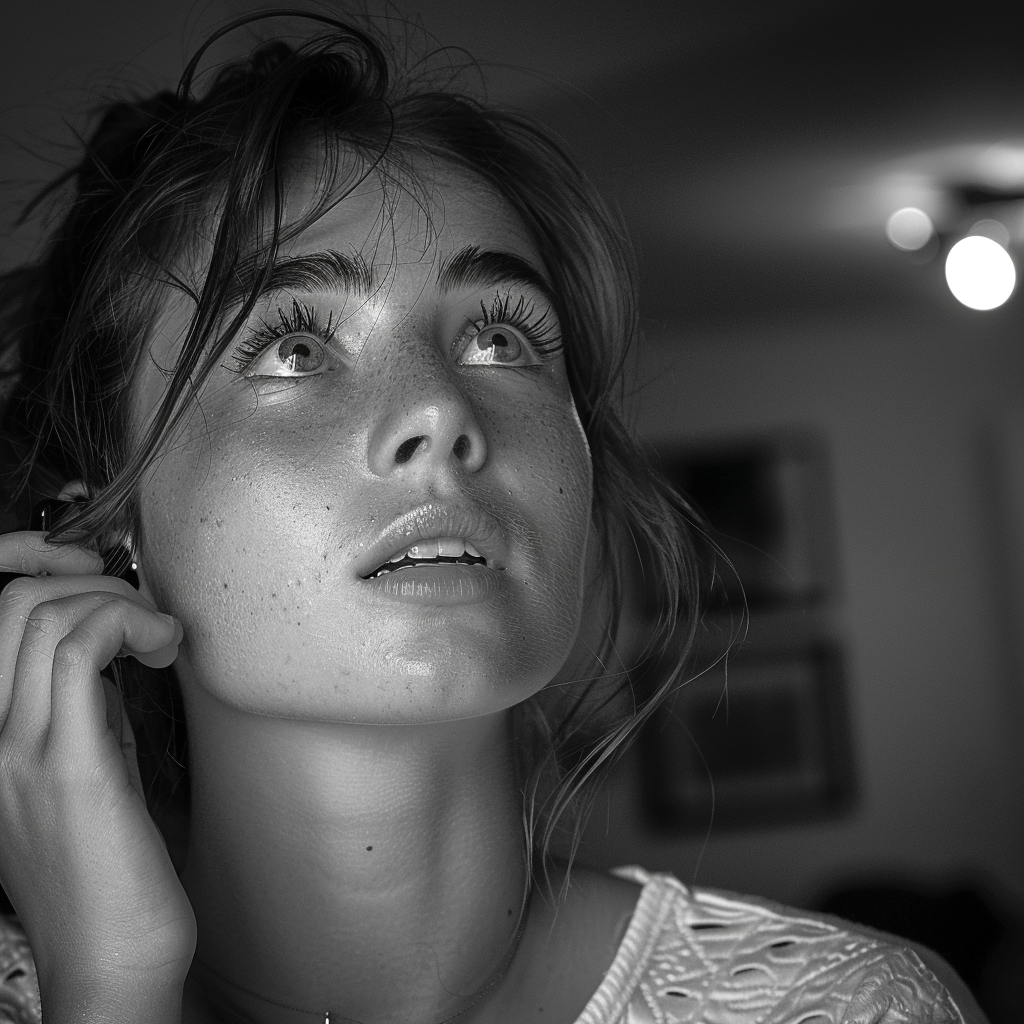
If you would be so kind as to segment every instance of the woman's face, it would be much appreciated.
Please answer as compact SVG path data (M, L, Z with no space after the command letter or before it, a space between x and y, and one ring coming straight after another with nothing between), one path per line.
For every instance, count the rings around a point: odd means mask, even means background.
M177 664L183 687L200 686L230 705L269 715L352 722L424 722L470 717L510 707L546 685L562 666L576 638L582 600L592 483L589 451L573 405L559 342L559 327L537 250L508 204L470 175L441 165L408 191L373 178L285 246L270 288L203 388L183 435L169 443L142 486L139 558L144 593L184 623L185 641ZM139 417L143 420L161 398L193 307L175 297L157 329L139 381ZM286 199L286 225L309 209L315 172L298 173Z

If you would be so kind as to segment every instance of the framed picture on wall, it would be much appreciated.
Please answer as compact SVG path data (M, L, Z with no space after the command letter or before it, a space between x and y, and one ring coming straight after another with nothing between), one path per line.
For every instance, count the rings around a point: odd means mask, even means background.
M833 506L827 450L822 440L809 431L779 430L751 436L659 446L657 452L663 471L696 508L710 528L709 538L719 551L714 553L717 583L712 594L712 612L744 607L751 612L820 604L830 599L836 588L837 567Z
M815 643L804 647L740 654L718 661L714 668L683 686L646 724L641 744L643 799L648 819L660 830L677 833L705 831L713 823L716 829L832 816L850 808L854 795L854 773L845 704L842 653L835 644Z

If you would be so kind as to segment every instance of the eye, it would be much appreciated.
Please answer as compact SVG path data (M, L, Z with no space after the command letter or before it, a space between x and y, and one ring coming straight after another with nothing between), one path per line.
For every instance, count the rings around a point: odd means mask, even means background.
M338 355L328 347L336 329L333 312L328 314L325 323L316 308L294 300L290 312L278 307L276 323L261 319L259 327L240 340L233 355L236 371L244 378L263 378L274 377L297 378L321 374L338 368Z
M263 349L245 369L244 376L249 377L278 376L301 376L321 372L327 359L327 353L324 343L312 335L303 333L289 335Z
M547 303L539 302L529 295L511 289L505 293L496 293L489 302L479 302L480 316L467 322L453 345L453 356L459 365L523 367L539 365L558 356L563 349L557 316Z
M540 362L518 329L507 324L491 324L481 327L474 324L468 327L460 337L456 347L457 359L461 365L494 365L511 366L534 365Z

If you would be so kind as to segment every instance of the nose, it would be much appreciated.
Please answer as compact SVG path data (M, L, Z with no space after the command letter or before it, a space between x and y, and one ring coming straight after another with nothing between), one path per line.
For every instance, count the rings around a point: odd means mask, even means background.
M422 470L476 472L482 468L487 458L487 441L468 398L455 382L436 379L416 395L402 394L392 399L402 403L387 410L371 433L369 441L369 459L371 471L382 477L395 473Z

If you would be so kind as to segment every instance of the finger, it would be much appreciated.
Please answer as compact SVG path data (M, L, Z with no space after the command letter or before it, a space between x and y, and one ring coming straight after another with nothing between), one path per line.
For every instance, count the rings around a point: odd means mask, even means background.
M52 682L62 661L78 673L80 685L85 686L120 652L150 654L157 651L174 658L167 650L180 642L181 630L171 617L159 614L137 602L107 591L91 591L39 603L26 616L21 644L16 657L13 689L5 731L12 727L14 734L24 737L41 735L51 715L51 696ZM96 632L103 629L107 632L101 636Z
M160 669L169 667L176 660L181 642L183 638L183 626L171 616L166 616L172 623L175 629L170 642L162 647L151 652L142 652L127 650L120 651L119 656L132 656L142 664L152 668ZM159 613L162 617L165 613Z
M75 608L76 626L62 637L53 650L50 695L49 742L59 744L69 743L80 749L104 737L107 729L107 706L99 674L122 649L143 653L161 650L180 638L181 627L168 616L156 615L129 601L110 600L98 604L82 618L78 618L79 607Z
M138 765L137 747L133 731L118 687L117 687L105 674L101 679L105 700L107 726L116 739L126 764L130 784L145 803L145 793Z
M75 544L55 544L46 542L44 533L36 531L18 531L0 535L0 572L19 573L29 575L38 575L45 572L57 575L70 574L98 574L103 572L103 559L97 552Z
M88 592L105 592L119 595L142 605L155 613L155 607L125 582L111 577L69 575L46 578L25 577L14 580L0 594L0 730L8 714L13 691L17 661L29 617L36 606L47 601Z

